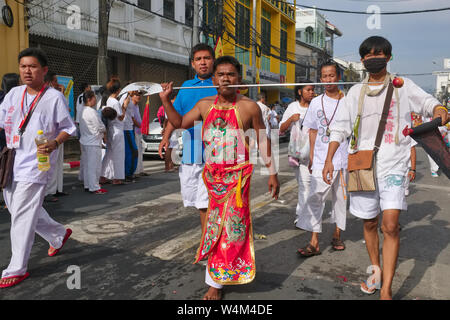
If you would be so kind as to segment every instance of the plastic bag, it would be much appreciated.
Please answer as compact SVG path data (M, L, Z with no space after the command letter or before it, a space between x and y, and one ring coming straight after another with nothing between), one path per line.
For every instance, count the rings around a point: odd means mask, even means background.
M294 159L289 159L289 164L292 166L297 166L301 164L308 165L309 163L310 152L309 135L302 131L300 125L300 121L296 121L293 125L291 129L289 146L288 147L288 156Z

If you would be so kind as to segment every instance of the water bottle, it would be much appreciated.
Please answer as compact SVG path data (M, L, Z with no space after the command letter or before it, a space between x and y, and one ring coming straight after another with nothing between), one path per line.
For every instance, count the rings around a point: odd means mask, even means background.
M37 153L38 169L41 171L48 171L50 168L50 159L49 155L45 154L42 154L38 152ZM37 131L38 135L35 140L37 146L39 146L48 142L47 138L42 130Z

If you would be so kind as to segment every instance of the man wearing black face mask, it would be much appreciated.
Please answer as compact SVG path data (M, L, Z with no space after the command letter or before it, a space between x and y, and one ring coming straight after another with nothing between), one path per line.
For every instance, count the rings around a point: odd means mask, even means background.
M408 79L404 79L404 86L393 89L388 87L392 77L387 71L387 64L392 56L392 45L384 38L376 36L367 39L360 45L360 57L369 74L362 84L357 84L350 89L343 102L347 106L343 106L337 112L335 121L330 125L330 142L327 157L323 171L323 179L329 184L329 176L333 171L332 159L340 144L350 137L349 153L355 155L367 152L375 156L370 158L373 171L372 179L375 191L350 192L350 213L364 221L364 237L374 274L361 284L361 290L369 295L380 289L380 299L392 299L392 283L399 253L399 218L400 212L407 209L405 198L405 181L407 177L411 138L403 136L400 131L410 123L411 112L435 118L441 117L443 126L448 122L447 110L432 96L428 94ZM378 225L380 210L382 214L382 229L384 236L382 254L383 265L381 268L379 248ZM378 130L384 105L389 109L384 130ZM379 136L380 143L374 152L375 139ZM386 99L388 91L392 94L392 100Z

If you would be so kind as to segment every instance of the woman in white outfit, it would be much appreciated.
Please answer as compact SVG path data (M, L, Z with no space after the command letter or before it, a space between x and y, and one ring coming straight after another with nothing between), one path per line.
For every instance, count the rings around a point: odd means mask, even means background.
M106 103L106 106L114 109L117 113L117 118L108 122L107 129L107 137L106 152L103 159L100 184L108 183L111 179L113 185L120 185L124 184L123 180L125 179L125 144L123 128L124 128L123 122L126 112L125 102L122 106L117 99L120 92L120 82L114 78L107 85L107 89L111 94Z
M100 187L99 181L102 165L102 141L106 133L106 128L96 110L96 105L97 103L95 93L92 91L86 91L83 95L84 106L79 120L80 136L80 142L82 150L82 161L85 165L83 172L84 189L95 194L103 194L108 192Z
M301 126L307 112L309 105L315 94L315 87L311 85L306 85L304 86L296 86L295 91L296 101L291 103L287 108L280 123L280 132L286 132L299 122ZM296 224L300 215L304 208L308 194L311 180L308 166L304 164L297 164L298 162L292 165L298 182L298 201L296 209L296 218L293 224ZM302 128L302 134L308 135L308 128Z

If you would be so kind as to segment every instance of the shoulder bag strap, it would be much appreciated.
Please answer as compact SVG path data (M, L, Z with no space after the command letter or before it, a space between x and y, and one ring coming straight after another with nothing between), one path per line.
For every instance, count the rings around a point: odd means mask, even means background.
M391 104L394 88L392 82L390 80L386 96L385 105L384 103L383 112L380 121L377 134L375 141L374 150L376 152L379 150L381 143L382 138L384 134L385 128L387 122L387 118L389 113L389 109Z

